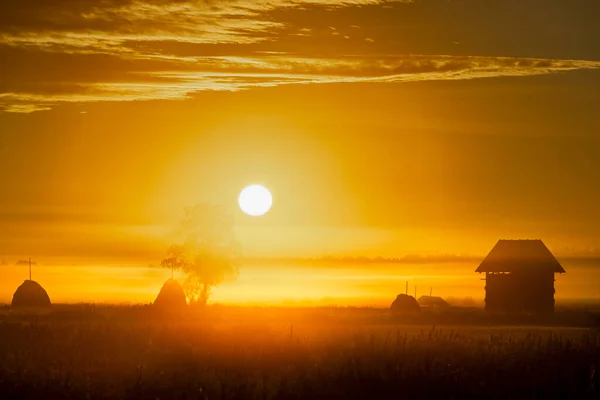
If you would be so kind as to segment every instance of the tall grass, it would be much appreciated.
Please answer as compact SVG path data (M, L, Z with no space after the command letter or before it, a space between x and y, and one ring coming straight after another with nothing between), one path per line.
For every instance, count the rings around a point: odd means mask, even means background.
M366 324L352 321L351 314L342 322L304 316L290 319L284 311L277 315L248 310L220 317L202 315L190 318L165 319L130 309L94 317L86 313L60 318L56 315L31 319L4 318L0 323L0 399L294 399L503 398L598 398L599 383L596 369L600 364L600 338L595 330L527 327L459 327L409 326L398 323Z

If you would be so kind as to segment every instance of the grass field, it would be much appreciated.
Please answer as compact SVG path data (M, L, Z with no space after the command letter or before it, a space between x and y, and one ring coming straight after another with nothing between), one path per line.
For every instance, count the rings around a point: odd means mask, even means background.
M51 314L34 317L16 315L5 309L0 315L0 399L373 399L424 398L599 398L600 382L596 370L600 365L600 333L593 327L498 326L482 320L480 324L450 323L434 326L419 320L391 320L385 311L373 309L298 309L213 307L180 315L160 315L148 307L57 306Z

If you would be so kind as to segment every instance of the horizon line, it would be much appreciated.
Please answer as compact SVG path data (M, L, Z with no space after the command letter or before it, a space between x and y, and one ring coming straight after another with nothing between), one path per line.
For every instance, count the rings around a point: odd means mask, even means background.
M389 264L422 263L481 262L487 256L446 254L438 255L415 255L417 254L398 257L370 256L310 256L306 257L294 256L259 256L241 257L242 263L275 263L318 264L325 263L348 264L376 264L378 263ZM576 261L581 262L600 262L600 255L554 255L559 262L565 261L566 262Z

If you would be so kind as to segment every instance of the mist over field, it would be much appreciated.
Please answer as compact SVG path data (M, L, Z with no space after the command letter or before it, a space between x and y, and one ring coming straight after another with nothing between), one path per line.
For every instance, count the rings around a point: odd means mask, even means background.
M420 261L387 262L383 263L340 260L336 262L325 260L277 260L266 262L260 259L240 265L238 278L226 281L214 290L211 303L238 305L339 306L357 306L388 307L397 294L404 293L407 280L409 284L409 294L413 295L416 286L418 296L428 295L431 289L434 295L455 299L459 303L466 298L472 298L478 307L482 307L485 294L483 276L474 272L479 262L474 260L436 262ZM130 265L126 266L110 266L46 265L42 264L35 267L35 276L48 290L54 302L63 303L93 302L126 304L149 303L153 302L161 286L170 275L169 271L156 267ZM557 306L569 305L575 302L600 302L600 282L597 278L600 263L594 259L567 258L562 263L567 273L557 276L555 284ZM3 279L0 283L0 303L9 304L15 289L26 277L26 269L14 266L0 266L3 270Z

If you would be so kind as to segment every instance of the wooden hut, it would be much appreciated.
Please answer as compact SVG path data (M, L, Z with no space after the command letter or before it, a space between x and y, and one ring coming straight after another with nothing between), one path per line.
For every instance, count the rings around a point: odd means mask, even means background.
M421 307L432 307L430 308L439 307L447 307L448 303L442 298L438 296L424 296L426 295L419 297L417 301Z
M475 271L479 273L485 273L486 287L485 308L487 312L493 313L514 314L524 313L529 314L545 314L554 312L554 299L554 273L565 273L564 269L541 240L499 240L494 247Z

